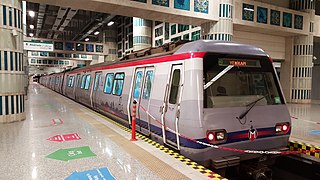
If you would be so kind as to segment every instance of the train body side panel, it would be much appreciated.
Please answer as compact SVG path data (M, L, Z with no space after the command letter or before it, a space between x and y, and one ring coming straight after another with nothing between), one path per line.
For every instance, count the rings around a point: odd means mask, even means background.
M185 60L185 81L183 84L183 88L181 106L181 110L179 124L179 133L183 134L195 139L203 138L207 134L202 131L203 125L203 58L193 58L195 59Z

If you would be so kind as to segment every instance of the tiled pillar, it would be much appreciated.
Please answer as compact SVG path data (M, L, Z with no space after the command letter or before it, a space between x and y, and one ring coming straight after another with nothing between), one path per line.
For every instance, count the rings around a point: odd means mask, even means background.
M151 47L151 37L152 26L151 28L152 21L139 18L133 17L133 50L135 51Z
M25 93L24 88L26 79L24 75L23 48L22 18L21 0L1 0L0 3L0 123L7 123L16 121L20 121L25 119L25 104L24 99Z
M304 12L308 12L310 15L310 21L308 29L309 29L309 35L303 36L298 36L294 37L293 59L292 68L292 77L291 102L296 103L311 103L312 70L313 62L312 64L313 58L313 27L315 15L314 4L314 0L307 0L303 1L293 0L291 6L292 9L299 10Z
M104 49L107 54L107 55L104 60L105 61L113 61L117 59L117 30L115 25L112 25L105 30L104 35Z
M230 41L232 40L233 32L233 0L220 0L219 5L217 8L219 15L219 21L217 22L211 22L205 23L201 25L202 35L202 39L208 39Z

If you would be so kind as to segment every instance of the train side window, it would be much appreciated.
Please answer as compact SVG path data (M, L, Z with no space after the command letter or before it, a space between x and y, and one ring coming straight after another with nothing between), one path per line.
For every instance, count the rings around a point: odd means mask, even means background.
M95 74L94 87L94 91L97 91L99 84L101 76L101 73L97 73Z
M124 81L125 74L123 73L117 73L115 74L115 78L114 80L112 94L120 96L122 93Z
M74 85L74 76L71 76L71 82L70 87L73 87Z
M153 70L149 70L151 71L147 71L146 76L146 77L143 93L143 99L148 99L150 98L150 94L152 85L153 77Z
M114 75L113 73L108 73L106 76L105 84L104 89L104 93L110 94L112 90L113 85Z
M142 77L143 75L142 71L138 71L136 74L136 79L135 84L133 97L135 98L139 98L140 96L142 82L140 81L142 81Z
M86 77L85 86L85 90L88 90L90 85L91 77L91 75L87 75Z
M77 74L76 86L78 89L81 85L81 75L79 74Z
M81 85L81 89L83 89L85 85L86 75L83 75L82 78Z
M177 100L177 97L180 84L180 69L175 69L173 73L173 75L172 79L170 92L169 101L170 104L176 104Z
M72 76L68 76L67 80L68 79L67 81L68 83L68 87L71 87L72 80Z

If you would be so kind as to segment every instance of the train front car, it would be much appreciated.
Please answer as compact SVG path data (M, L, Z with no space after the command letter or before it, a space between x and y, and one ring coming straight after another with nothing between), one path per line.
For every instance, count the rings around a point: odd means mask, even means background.
M197 140L203 142L222 147L228 147L223 150L203 145L194 153L189 155L190 158L208 165L209 163L216 169L239 165L240 162L250 159L257 158L261 154L238 152L242 150L263 151L271 151L284 149L287 145L290 133L291 120L280 85L271 61L267 54L259 48L247 45L239 44L228 42L206 41L199 41L187 44L177 51L177 53L194 50L206 52L203 58L203 112L202 127L199 128Z

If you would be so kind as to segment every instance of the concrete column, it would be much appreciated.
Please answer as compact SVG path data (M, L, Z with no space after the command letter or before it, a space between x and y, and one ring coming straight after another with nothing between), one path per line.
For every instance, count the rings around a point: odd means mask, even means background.
M205 23L201 25L202 35L202 39L221 40L226 41L230 41L232 40L233 32L233 4L233 0L220 0L218 8L219 16L219 21L217 22L211 22Z
M309 29L309 35L303 36L298 36L294 37L294 45L292 69L292 75L291 98L291 102L296 103L310 103L311 101L312 74L313 60L313 27L315 15L314 4L314 0L306 0L299 4L297 0L293 0L291 6L294 9L310 13L310 27L304 27Z
M291 102L291 93L292 75L292 68L293 60L292 62L293 56L293 47L294 37L286 37L285 42L285 61L281 63L280 76L280 83L282 87L283 93L287 102Z
M24 68L23 48L22 13L22 4L21 0L1 0L0 3L0 72L0 123L7 123L16 121L20 121L25 119L25 100L25 91L24 87L26 83Z
M293 63L292 70L293 74L292 81L292 87L291 102L296 103L310 103L311 95L312 70L313 50L313 37L314 36L311 35L307 36L302 36L294 37L294 46Z
M320 42L314 42L314 56L317 58L313 60L313 65L314 65L312 69L312 101L318 103L316 104L320 104L320 83L319 85L320 77Z
M151 33L152 29L151 24L153 23L149 20L133 17L133 50L135 51L151 47Z
M107 27L108 28L104 31L103 36L104 34L103 40L104 38L104 53L107 54L104 58L104 61L113 61L117 59L117 32L116 25L111 25L113 26Z

